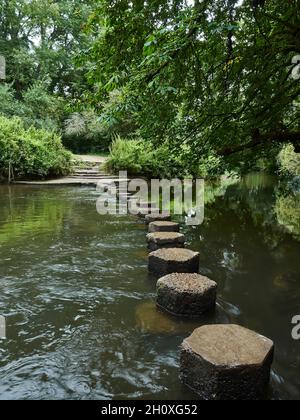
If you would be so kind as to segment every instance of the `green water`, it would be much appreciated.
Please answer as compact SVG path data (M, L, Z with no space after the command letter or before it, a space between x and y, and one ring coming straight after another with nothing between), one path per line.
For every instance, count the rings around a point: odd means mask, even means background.
M145 244L145 228L142 222L131 216L99 216L96 211L97 192L88 188L41 188L0 186L0 314L7 318L7 340L0 340L0 399L181 399L196 398L178 381L179 345L193 329L201 324L178 321L157 311L155 307L155 280L147 275L147 254ZM201 252L201 270L219 283L219 295L216 313L203 319L203 323L232 322L246 326L272 338L276 345L276 355L273 367L270 397L277 399L300 399L300 342L291 339L291 318L300 313L300 195L281 192L268 177L250 176L237 185L208 187L205 223L198 227L184 227L189 247Z

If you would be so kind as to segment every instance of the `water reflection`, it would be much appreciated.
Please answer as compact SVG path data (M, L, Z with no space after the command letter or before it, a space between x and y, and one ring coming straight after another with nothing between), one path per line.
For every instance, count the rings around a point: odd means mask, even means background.
M6 317L8 339L0 341L0 398L47 398L86 399L125 398L174 399L195 398L193 394L180 385L178 378L179 348L182 341L199 323L178 320L157 310L155 303L155 281L148 277L145 244L145 229L142 222L131 216L100 216L96 211L97 194L91 189L2 187L0 213L0 313ZM276 356L272 378L272 398L300 398L300 343L291 340L291 318L300 312L300 278L299 241L300 235L299 194L276 185L272 178L253 175L242 181L223 179L222 184L208 184L206 190L206 217L203 226L184 227L189 246L201 253L201 271L219 283L219 297L216 312L202 319L201 323L232 322L244 325L272 338L276 344Z

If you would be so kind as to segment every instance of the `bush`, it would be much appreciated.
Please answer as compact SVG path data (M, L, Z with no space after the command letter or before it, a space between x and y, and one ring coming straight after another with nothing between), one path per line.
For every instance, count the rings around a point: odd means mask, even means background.
M26 130L21 119L15 117L10 119L0 116L0 176L7 178L10 166L13 170L15 177L33 177L44 178L52 176L60 176L69 173L71 168L71 154L63 148L60 137L56 133L32 127Z
M106 163L106 169L114 173L125 170L131 175L140 175L159 178L168 178L182 176L186 175L185 168L180 156L172 153L167 143L155 148L153 144L142 140L124 139L116 137L112 144L110 151L110 155Z

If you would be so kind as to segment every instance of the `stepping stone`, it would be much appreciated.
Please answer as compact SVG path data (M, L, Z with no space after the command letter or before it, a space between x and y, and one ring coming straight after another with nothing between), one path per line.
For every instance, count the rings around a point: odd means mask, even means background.
M214 308L216 303L217 289L217 284L213 281L199 274L174 273L160 279L157 283L157 305L162 309L176 316L192 318L196 318L200 316L204 313Z
M199 253L194 252L190 250L182 248L171 248L167 249L161 249L157 251L153 252L149 255L149 271L157 274L162 276L173 273L198 273L199 271L200 258Z
M182 343L180 376L183 383L196 392L203 400L261 400L266 398L269 384L271 367L274 355L274 345L272 341L252 331L236 325L209 325L197 329Z
M175 318L171 317L166 313L157 309L157 305L153 300L141 303L136 306L135 313L135 319L137 328L144 333L151 334L155 336L160 335L178 336L180 334L186 336L194 329L198 327L199 323L195 320L185 320L185 322L180 322Z
M171 221L171 215L167 213L156 213L158 214L153 213L145 216L145 221L147 225L148 225L153 222L160 221Z
M158 221L154 222L151 222L149 225L149 231L150 233L159 232L178 232L180 231L180 227L179 223L170 222L166 221Z
M156 233L151 233L147 235L148 248L151 252L163 248L184 248L185 244L185 236L182 234L175 232L154 232Z

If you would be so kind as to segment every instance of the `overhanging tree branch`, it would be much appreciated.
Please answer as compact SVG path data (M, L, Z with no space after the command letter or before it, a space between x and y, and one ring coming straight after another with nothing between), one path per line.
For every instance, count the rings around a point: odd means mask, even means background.
M226 157L234 154L243 152L260 146L262 147L269 146L273 143L282 144L292 143L294 145L297 152L300 151L300 131L287 131L275 132L264 134L260 134L259 130L255 130L252 136L252 140L249 142L235 147L229 148L225 148L219 151L218 155Z
M186 36L187 41L191 42L198 32L199 26L201 22L202 14L205 10L208 2L204 2L200 3L197 0L194 7L196 16L193 23ZM182 46L174 50L170 55L168 60L163 63L155 70L154 70L147 75L145 79L146 82L149 83L157 76L159 75L161 71L165 69L170 63L173 60L179 55L184 48L186 48L186 43L182 48Z

